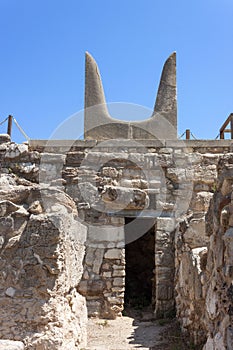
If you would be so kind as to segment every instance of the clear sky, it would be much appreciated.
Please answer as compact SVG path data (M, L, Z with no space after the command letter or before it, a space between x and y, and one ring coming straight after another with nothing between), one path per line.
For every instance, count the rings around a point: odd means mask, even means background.
M0 121L11 113L32 139L48 139L58 125L70 116L84 107L84 71L85 51L89 51L97 61L102 76L107 102L127 102L139 104L153 109L161 71L165 60L173 51L177 52L178 122L180 134L188 127L197 138L215 138L222 123L233 110L233 0L111 0L0 0L0 63ZM13 136L16 141L22 140L15 130ZM0 128L0 132L5 132L5 126Z

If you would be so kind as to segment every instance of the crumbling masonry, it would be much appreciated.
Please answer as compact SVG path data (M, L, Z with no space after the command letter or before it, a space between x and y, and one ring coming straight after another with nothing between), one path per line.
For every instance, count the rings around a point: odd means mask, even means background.
M183 330L195 344L203 344L205 350L224 349L233 349L233 268L232 195L233 173L233 142L229 140L177 140L176 81L176 55L172 54L165 63L153 113L149 119L141 122L124 122L110 118L97 65L91 56L86 54L85 119L85 140L59 141L30 140L29 144L16 145L5 134L0 137L0 159L1 163L0 182L0 253L1 273L0 278L1 338L16 341L17 349L81 349L85 344L85 331L87 314L111 319L121 315L125 307L139 303L151 306L157 317L169 317L176 313Z

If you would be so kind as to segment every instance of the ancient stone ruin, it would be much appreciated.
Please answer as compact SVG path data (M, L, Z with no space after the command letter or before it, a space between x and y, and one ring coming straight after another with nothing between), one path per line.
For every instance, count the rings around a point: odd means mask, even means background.
M104 318L115 318L122 315L123 309L137 305L149 306L157 318L177 317L183 331L193 343L207 350L233 349L233 184L233 140L177 140L176 75L176 56L174 52L165 63L153 113L149 119L141 122L123 122L111 117L106 104L98 67L90 54L86 55L85 118L84 140L32 140L28 143L18 144L11 141L8 135L0 135L0 157L1 161L0 178L0 301L1 309L0 326L1 332L0 349L36 350L59 349L85 349L87 315Z

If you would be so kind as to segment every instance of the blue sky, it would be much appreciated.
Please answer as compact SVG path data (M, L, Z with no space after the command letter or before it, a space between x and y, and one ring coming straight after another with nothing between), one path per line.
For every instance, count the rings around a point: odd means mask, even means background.
M82 109L84 104L84 65L85 51L89 51L95 58L101 71L107 102L124 102L135 103L149 108L153 108L161 71L165 60L173 51L177 51L178 122L179 134L189 127L197 138L215 138L222 123L233 110L233 28L232 24L233 12L233 0L176 0L120 0L116 1L98 0L0 0L0 46L1 50L0 65L0 120L4 119L8 114L12 114L32 139L47 139L64 120ZM17 141L22 140L14 128L13 138ZM1 127L0 132L4 132L6 127Z

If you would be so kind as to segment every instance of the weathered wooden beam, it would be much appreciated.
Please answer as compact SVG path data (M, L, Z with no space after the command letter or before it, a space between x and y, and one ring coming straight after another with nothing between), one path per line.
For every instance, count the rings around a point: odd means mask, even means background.
M7 135L8 134L11 138L12 130L12 126L13 116L9 115L8 118Z

